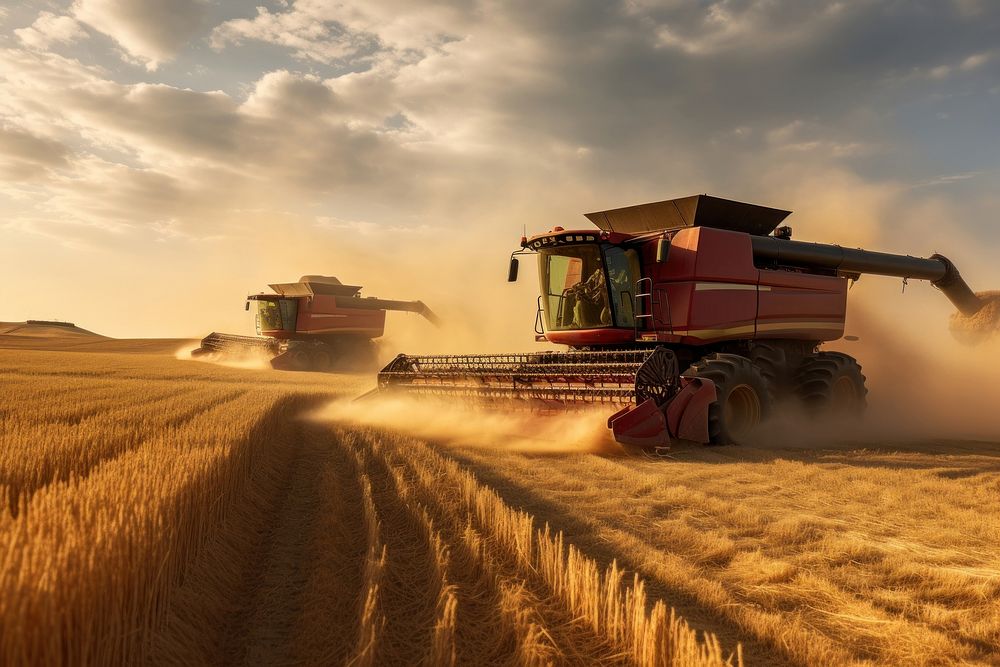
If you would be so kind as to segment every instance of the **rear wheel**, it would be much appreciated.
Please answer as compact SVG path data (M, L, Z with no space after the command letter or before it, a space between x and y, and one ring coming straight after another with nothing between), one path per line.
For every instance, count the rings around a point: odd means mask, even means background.
M763 342L753 343L748 357L759 370L766 383L767 387L772 399L783 396L787 392L788 365L786 352L781 346Z
M285 353L281 355L282 363L281 367L288 370L305 371L310 369L312 361L308 352L300 347L291 347Z
M796 392L808 411L816 416L826 415L841 416L861 416L867 407L866 397L867 393L866 379L858 362L848 355L835 352L819 352L805 359L799 369L796 379Z
M772 403L767 383L760 369L747 358L731 354L712 354L693 364L683 375L699 377L711 380L716 385L717 399L709 408L709 435L711 444L745 444L770 413Z
M310 369L314 371L323 372L330 370L332 363L332 357L329 351L323 347L319 347L310 352Z

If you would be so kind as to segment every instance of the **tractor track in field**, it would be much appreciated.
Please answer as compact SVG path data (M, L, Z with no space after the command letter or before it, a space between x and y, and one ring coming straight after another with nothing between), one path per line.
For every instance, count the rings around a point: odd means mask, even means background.
M439 448L442 454L451 458L470 471L495 490L509 503L534 516L541 522L549 524L553 529L564 531L567 537L594 559L605 566L616 560L622 566L639 573L646 582L649 590L655 597L670 601L671 606L695 628L716 634L725 649L732 652L740 643L746 664L791 665L801 664L783 652L783 648L764 638L757 639L732 618L701 600L690 590L670 581L659 572L659 564L651 564L611 545L615 535L647 542L657 540L648 526L646 531L621 524L617 527L595 525L595 521L577 513L564 503L512 480L489 466L449 448ZM559 457L546 457L544 466L558 465Z
M545 600L549 594L534 578L520 571L510 558L476 549L473 545L481 542L486 528L479 525L449 498L420 482L421 465L382 447L377 435L354 436L354 443L362 449L389 555L382 597L388 628L377 656L376 664L406 664L422 656L428 664L435 664L435 638L442 620L438 616L443 592L454 591L456 612L450 632L456 664L518 664L523 655L529 661L550 652L560 656L565 664L583 664L602 655L604 664L620 664L621 658L572 615Z
M669 655L671 642L686 642L677 635L652 650L631 642L648 640L648 626L620 627L608 616L593 612L594 607L578 606L584 599L607 605L634 619L653 618L653 627L663 627L651 600L630 588L623 590L613 574L600 575L601 566L563 542L563 538L514 505L509 505L472 475L422 442L407 442L401 447L386 432L363 430L352 435L355 443L369 453L365 460L390 470L397 486L392 498L400 498L409 511L411 525L424 523L413 535L436 550L436 581L425 593L430 596L452 588L457 612L450 620L449 645L459 664L630 664ZM411 652L411 656L431 655L430 664L440 664L439 634L444 619L439 616L431 636L431 652ZM726 653L717 644L700 658L684 658L724 663ZM611 592L597 592L602 575L610 577L611 589L624 595L614 603ZM639 611L627 607L626 600L635 593Z
M301 664L340 664L347 661L357 633L357 606L361 591L360 573L364 556L361 489L352 458L340 449L330 447L329 440L307 424L293 422L278 441L269 443L267 460L260 461L236 510L213 540L206 545L173 597L164 625L148 649L148 664L296 665Z
M237 655L243 649L242 664L253 665L317 664L344 659L343 650L352 643L356 601L360 595L359 571L363 555L361 512L361 488L348 458L306 426L302 430L302 439L261 549L261 558L253 569L254 580L246 602L247 612L241 619L241 639L232 646L229 654Z
M183 583L174 591L165 623L147 652L149 664L297 665L302 664L350 664L360 666L390 664L590 664L629 664L627 639L616 638L579 614L528 553L540 553L541 543L523 552L523 537L543 527L520 523L513 508L503 509L495 516L481 514L490 492L421 443L412 453L378 431L294 421L266 448L228 519L191 565Z
M381 610L385 621L385 628L375 654L375 664L402 664L419 659L429 653L432 634L436 619L436 604L444 584L436 570L433 551L428 541L426 531L419 526L411 508L404 504L394 478L384 459L368 450L368 454L363 457L371 486L374 505L381 527L380 535L388 556L380 591Z

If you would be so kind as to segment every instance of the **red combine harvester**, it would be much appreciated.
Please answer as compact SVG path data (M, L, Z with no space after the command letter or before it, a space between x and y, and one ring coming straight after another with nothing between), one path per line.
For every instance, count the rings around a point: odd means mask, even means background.
M371 297L361 298L359 286L344 285L335 277L308 275L300 278L298 282L268 285L276 293L247 296L246 309L254 308L257 336L247 336L213 333L203 339L200 347L192 352L193 357L211 354L238 355L262 353L271 355L271 364L275 369L324 371L336 368L365 366L374 362L374 339L383 336L387 310L418 313L437 326L440 321L423 302L387 300Z
M618 409L607 422L615 438L628 448L651 451L677 440L723 444L747 442L779 398L797 396L810 411L857 415L866 408L866 381L856 360L843 353L819 351L819 346L844 334L848 282L868 274L927 280L941 290L966 317L975 314L985 303L968 287L953 264L940 254L924 259L791 240L791 228L778 226L791 212L701 195L586 214L598 229L552 231L521 240L522 250L512 253L509 280L517 280L519 254L537 253L541 291L536 319L537 340L569 346L570 351L498 355L425 356L399 355L378 374L379 390L469 398L484 402L513 401L548 410L603 402Z

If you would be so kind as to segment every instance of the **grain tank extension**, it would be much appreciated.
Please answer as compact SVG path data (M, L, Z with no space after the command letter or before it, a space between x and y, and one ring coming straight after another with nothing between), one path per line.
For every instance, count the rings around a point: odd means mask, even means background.
M960 318L973 318L988 303L969 288L953 263L941 255L921 258L791 240L791 228L779 226L791 212L699 195L586 214L596 228L569 231L560 227L521 241L521 249L512 254L509 280L517 280L520 255L536 254L541 291L536 318L536 340L567 346L567 351L500 355L432 356L399 355L379 373L378 386L383 391L462 397L493 405L502 402L550 410L605 402L614 410L607 423L617 441L630 448L651 451L679 440L723 444L749 442L778 399L793 397L812 413L860 414L866 406L866 380L856 359L842 353L821 351L822 344L843 337L849 282L867 274L931 281L956 307Z
M418 313L436 326L439 322L435 314L422 302L389 300L360 296L361 286L343 285L336 277L308 275L293 283L271 284L272 294L255 294L247 297L246 310L253 310L257 336L212 333L201 341L201 346L192 352L192 356L215 354L234 355L261 354L269 357L272 367L283 370L306 370L319 371L360 368L374 363L374 340L383 335L387 310Z

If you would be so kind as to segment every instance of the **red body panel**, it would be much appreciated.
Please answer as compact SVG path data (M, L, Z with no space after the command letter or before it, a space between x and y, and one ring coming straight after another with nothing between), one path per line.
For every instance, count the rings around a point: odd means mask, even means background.
M602 243L635 247L640 250L642 277L652 281L652 318L641 321L637 332L629 328L613 328L545 332L549 342L577 347L618 345L636 341L703 345L729 340L775 338L826 341L838 339L843 335L846 310L847 278L792 271L759 269L754 264L750 234L707 227L689 227L672 232L667 262L655 262L659 234L639 236L617 233L601 233ZM561 231L559 235L595 234L592 230L580 231Z
M386 310L337 307L337 296L317 294L311 297L298 297L298 310L294 332L282 330L262 330L261 334L269 337L293 339L335 337L349 335L373 339L383 335L386 315Z
M718 397L713 381L702 378L681 378L682 385L678 393L664 405L658 406L651 398L635 406L623 408L609 417L608 426L617 441L627 445L633 445L648 449L668 445L675 439L706 444L710 440L708 415L709 407Z
M671 438L666 426L666 419L663 411L651 398L638 405L626 407L612 415L608 420L608 426L617 442L627 445L633 445L643 448L650 448L670 445Z
M676 396L667 404L665 412L669 432L678 439L702 443L706 443L710 440L708 415L710 405L717 400L717 392L713 381L702 378L693 378L681 377L682 387Z
M834 276L825 276L783 271L761 270L758 297L757 338L795 338L811 340L834 340L843 336L847 302L847 279Z
M654 288L662 287L668 303L654 303L654 311L657 306L669 312L670 333L680 337L680 342L693 344L736 338L750 338L754 336L757 305L756 284L759 273L753 264L749 235L708 228L697 227L680 230L672 240L667 263L651 263Z
M694 227L680 230L672 237L667 263L654 264L650 273L655 282L662 280L691 280L748 283L756 283L757 271L753 263L750 235L705 227Z
M386 314L384 310L361 309L338 307L336 296L318 294L309 299L301 299L296 327L299 333L311 334L330 333L359 334L371 339L383 336Z

